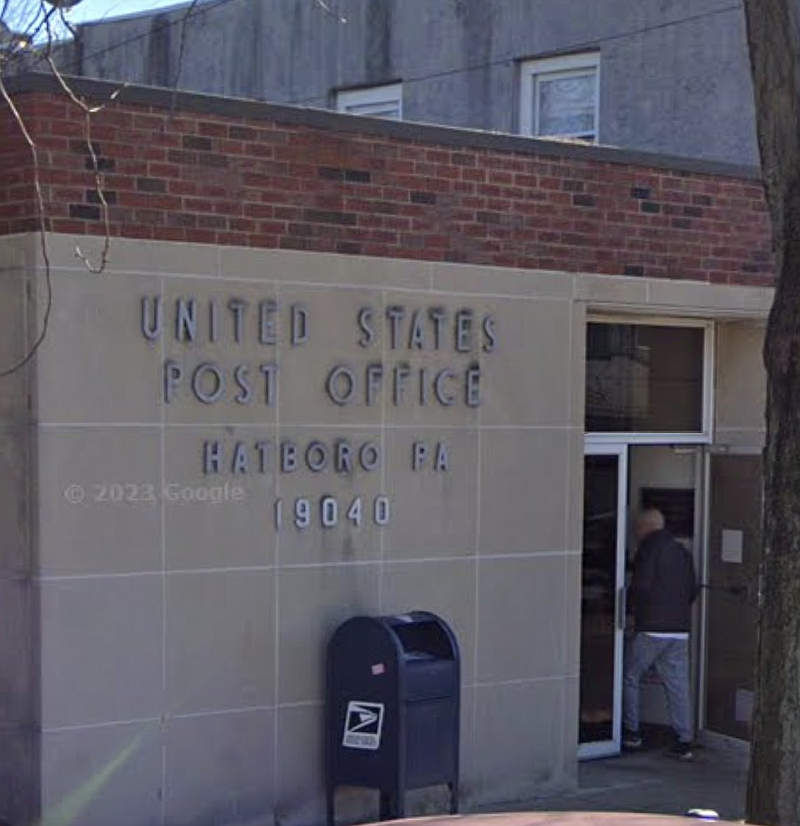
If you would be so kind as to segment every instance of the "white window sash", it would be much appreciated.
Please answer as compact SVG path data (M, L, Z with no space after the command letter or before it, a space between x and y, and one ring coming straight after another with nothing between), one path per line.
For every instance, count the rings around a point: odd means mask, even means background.
M356 115L402 120L402 83L386 85L339 91L336 95L336 105L337 111Z
M519 126L522 134L534 137L579 138L597 141L599 137L599 96L600 64L599 53L593 53L527 61L521 65ZM587 132L549 134L540 132L539 97L541 80L556 80L571 77L578 77L594 75L594 98L593 129Z

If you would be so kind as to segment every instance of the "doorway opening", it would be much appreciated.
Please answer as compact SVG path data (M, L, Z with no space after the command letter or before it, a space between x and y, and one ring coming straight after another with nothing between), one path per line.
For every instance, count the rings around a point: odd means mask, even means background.
M586 328L585 443L579 735L579 757L586 759L618 754L621 746L622 680L626 631L630 625L625 597L635 550L631 529L632 518L644 507L655 506L664 513L667 528L693 553L699 577L702 573L700 548L704 546L706 471L706 447L712 439L714 324L692 319L663 319L610 316L591 318ZM642 723L657 726L667 721L663 689L654 675L646 675L642 693ZM695 699L702 681L700 633L694 633L692 656ZM695 622L696 631L703 631L703 623Z
M664 513L667 529L693 554L699 578L701 572L700 557L703 498L703 449L695 445L604 444L587 446L584 463L584 528L582 581L579 755L585 759L618 754L621 746L622 680L626 640L630 638L631 622L626 601L626 592L636 548L630 528L636 513L645 507L656 507ZM669 720L663 689L654 672L643 679L641 721L647 727L665 727ZM699 683L700 633L693 633L692 669L695 697Z

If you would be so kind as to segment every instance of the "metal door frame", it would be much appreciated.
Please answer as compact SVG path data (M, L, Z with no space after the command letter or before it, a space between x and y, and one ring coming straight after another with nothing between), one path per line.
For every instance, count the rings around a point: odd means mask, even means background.
M628 471L628 445L622 442L614 444L610 443L599 444L587 441L584 452L584 457L593 455L616 456L618 460L617 491L617 539L615 597L615 631L613 709L612 740L578 744L578 756L581 761L619 755L621 748L622 718L622 690L625 613L625 573L627 525Z

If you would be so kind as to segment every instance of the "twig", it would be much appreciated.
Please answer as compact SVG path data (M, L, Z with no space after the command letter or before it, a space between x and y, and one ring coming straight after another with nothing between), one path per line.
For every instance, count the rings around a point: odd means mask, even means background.
M39 350L47 335L53 308L52 270L48 239L49 225L41 178L41 167L38 147L5 84L5 70L14 53L0 54L0 96L9 108L31 153L33 168L33 179L38 225L46 285L46 300L41 328L33 344L21 359L7 368L0 370L0 378L9 376L26 366ZM60 72L52 56L53 36L51 19L57 8L45 9L41 1L38 6L43 19L34 18L35 32L40 32L44 28L47 33L47 42L44 52L44 57L62 89L71 101L79 107L84 115L84 133L92 165L95 187L102 208L105 234L99 265L94 265L77 245L74 253L92 273L101 273L107 268L110 245L110 209L103 187L103 178L92 138L92 116L101 111L119 95L124 86L116 90L105 103L91 107L73 91ZM65 18L63 9L59 9L62 21L74 35L74 30ZM2 17L6 14L11 0L3 0Z
M177 106L178 86L182 72L187 35L188 23L199 0L192 0L185 12L181 21L181 28L178 55L174 78L171 85L172 91L169 116L167 120L167 127L174 117Z
M318 6L322 8L327 14L335 19L340 23L344 24L347 23L347 19L340 14L338 7L334 8L325 0L314 0Z
M75 94L58 69L52 56L52 31L48 20L47 24L48 42L45 52L45 59L49 66L52 73L71 101L81 109L84 115L84 135L92 165L95 187L101 205L104 227L104 241L98 265L93 264L81 250L80 246L76 245L75 254L89 271L96 274L101 274L107 267L111 239L110 216L110 208L103 187L103 178L92 138L92 116L101 111L118 97L125 85L115 90L106 102L92 107Z
M177 88L182 72L188 24L198 3L198 0L192 0L183 17L181 25L181 29L179 47L176 70L172 85L175 90Z
M38 150L35 142L32 138L22 117L6 87L3 72L4 66L0 66L0 94L8 106L16 121L31 152L34 170L34 186L36 197L41 250L45 269L46 297L45 308L41 329L34 343L24 357L10 367L0 370L0 378L8 376L18 371L30 362L43 343L47 334L52 309L53 299L50 258L47 237L47 220L44 199L41 184L39 159Z

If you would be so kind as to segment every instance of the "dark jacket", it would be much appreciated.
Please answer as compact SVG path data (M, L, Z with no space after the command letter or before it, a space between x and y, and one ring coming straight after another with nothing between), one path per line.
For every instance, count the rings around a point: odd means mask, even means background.
M641 543L635 558L629 595L633 602L636 632L688 632L691 627L691 606L697 596L698 590L693 560L689 552L665 529L648 534Z

